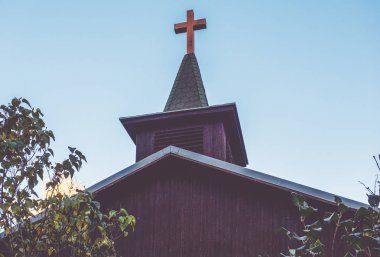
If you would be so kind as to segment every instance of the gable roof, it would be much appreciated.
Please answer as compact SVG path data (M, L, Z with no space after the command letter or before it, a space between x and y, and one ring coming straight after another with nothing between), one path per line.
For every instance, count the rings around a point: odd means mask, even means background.
M233 164L210 157L173 146L169 146L145 158L122 170L95 184L87 189L91 193L95 194L108 188L132 175L137 173L145 168L154 164L165 158L172 156L186 160L216 169L220 171L235 175L244 178L263 184L290 192L297 192L314 199L334 205L334 200L336 195L317 189L293 182L273 176ZM361 207L368 208L370 205L347 198L339 196L345 205L354 209L358 209ZM41 213L31 218L31 222L36 222L43 218L42 212ZM0 238L4 238L4 232L0 232Z
M202 80L200 71L196 57L194 53L186 54L183 59L175 80L164 110L164 112L176 110L192 108L199 107L204 107L208 106L208 102Z
M300 184L246 168L223 161L210 157L173 146L169 146L147 157L124 169L88 188L89 191L95 194L123 180L149 166L167 157L172 156L196 163L213 168L218 170L263 184L290 192L297 192L314 199L331 204L335 204L334 200L336 195ZM356 209L363 207L370 207L366 204L343 197L339 196L348 207Z

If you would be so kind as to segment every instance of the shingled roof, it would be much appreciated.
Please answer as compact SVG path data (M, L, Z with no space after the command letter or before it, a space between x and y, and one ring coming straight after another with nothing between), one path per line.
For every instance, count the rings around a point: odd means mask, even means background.
M197 60L195 54L191 53L192 54L186 54L183 59L175 80L170 94L165 107L164 112L185 109L201 107L207 107L208 103L199 68Z

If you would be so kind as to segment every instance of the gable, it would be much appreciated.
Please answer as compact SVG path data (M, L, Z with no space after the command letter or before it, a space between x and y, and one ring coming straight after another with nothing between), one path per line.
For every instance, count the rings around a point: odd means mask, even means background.
M167 156L109 188L98 193L96 198L100 201L104 210L124 207L137 218L136 230L125 240L119 241L117 245L120 253L126 253L130 256L219 256L256 256L260 254L267 253L273 256L280 251L286 251L286 238L278 232L282 225L296 231L301 229L296 208L292 206L289 192L285 194L282 189L270 187L264 184L225 172L221 172L213 167L204 165L174 156ZM321 211L328 210L330 206L313 200L312 204Z

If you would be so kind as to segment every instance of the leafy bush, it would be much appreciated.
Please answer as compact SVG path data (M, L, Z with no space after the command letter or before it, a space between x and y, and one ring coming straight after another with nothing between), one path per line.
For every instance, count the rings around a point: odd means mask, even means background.
M9 105L0 105L0 230L2 234L0 240L0 256L18 256L27 257L50 256L116 256L114 240L128 235L127 231L135 226L135 218L124 209L102 213L99 202L95 201L91 193L85 190L78 190L77 194L71 197L60 193L58 189L61 182L64 178L73 177L74 173L79 171L86 158L80 151L75 148L69 147L69 157L62 162L53 162L54 153L50 146L51 141L55 140L53 132L47 129L40 109L32 107L26 99L20 98L14 98ZM35 188L45 175L51 180L46 184L48 193L44 199L39 198Z
M292 202L298 208L300 215L300 221L303 227L303 230L301 235L282 227L289 240L296 243L297 247L290 248L286 254L280 255L289 257L310 256L325 256L326 251L325 244L321 239L321 233L324 228L331 224L334 226L330 252L333 257L337 251L337 245L344 246L344 257L361 257L380 256L380 213L378 208L380 195L376 193L376 185L379 184L378 177L376 178L374 191L365 186L369 193L367 194L370 207L366 208L362 207L357 210L349 209L342 201L339 197L335 197L336 209L334 212L326 212L320 219L313 219L317 210L308 204L305 200L304 196L296 193L292 193ZM374 155L377 166L380 172L380 168L377 160Z

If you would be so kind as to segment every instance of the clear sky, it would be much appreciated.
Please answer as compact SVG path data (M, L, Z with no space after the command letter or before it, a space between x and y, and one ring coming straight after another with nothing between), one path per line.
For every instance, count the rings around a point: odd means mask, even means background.
M236 102L238 109L250 165L253 169L357 200L365 201L365 191L357 180L372 185L377 170L371 155L380 154L380 0L296 0L188 1L68 0L63 1L43 0L0 0L0 103L8 103L13 96L26 97L35 106L43 110L48 127L55 132L57 140L54 145L57 159L61 160L67 153L67 145L76 146L86 154L88 162L78 175L78 181L89 186L134 163L135 148L118 119L122 117L162 111L165 104L186 48L184 34L174 35L173 24L184 21L187 9L194 9L195 18L207 18L208 29L196 32L195 49L210 105Z

